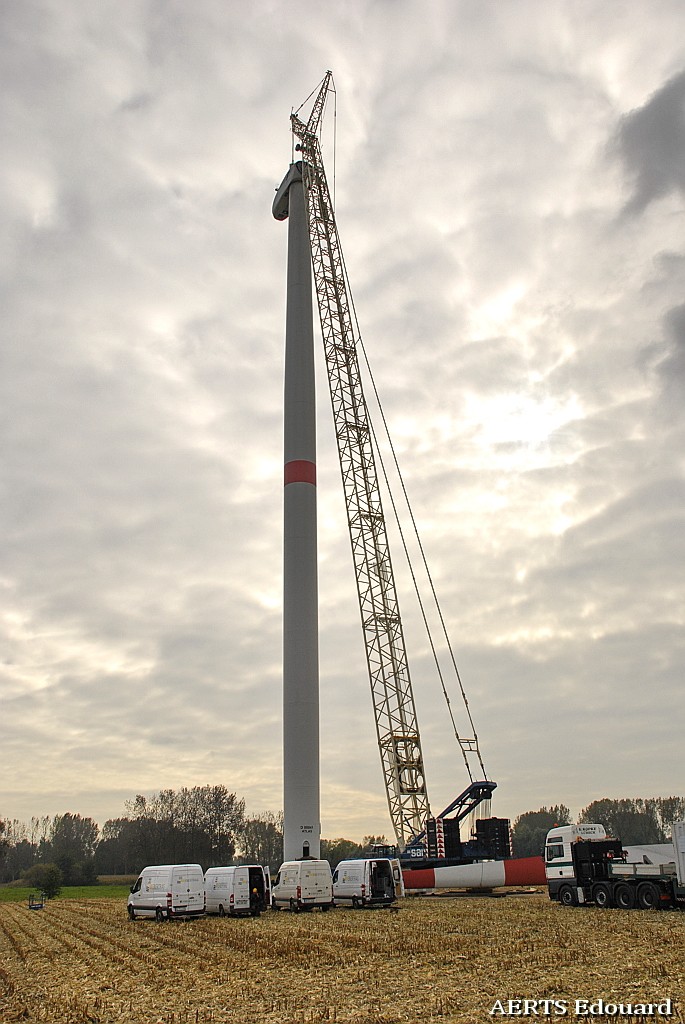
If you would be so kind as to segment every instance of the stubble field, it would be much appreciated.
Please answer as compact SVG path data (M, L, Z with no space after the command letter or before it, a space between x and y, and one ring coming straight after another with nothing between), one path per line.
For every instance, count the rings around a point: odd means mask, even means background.
M396 910L357 911L340 909L328 914L265 913L259 919L206 919L158 924L147 920L127 921L125 903L109 899L52 901L40 912L21 904L0 905L0 1020L79 1024L244 1024L336 1021L340 1024L380 1024L503 1020L495 1001L522 998L567 1000L567 1019L606 1019L575 1016L575 999L630 1003L674 1001L673 1021L682 1021L685 1004L685 913L560 908L541 893L501 897L408 899Z

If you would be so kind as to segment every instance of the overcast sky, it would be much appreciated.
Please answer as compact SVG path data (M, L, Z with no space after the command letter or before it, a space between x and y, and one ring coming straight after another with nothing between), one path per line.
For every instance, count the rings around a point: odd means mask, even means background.
M291 162L290 114L332 69L337 95L336 132L328 105L324 150L359 321L447 620L489 776L498 783L492 813L509 817L561 801L575 813L596 798L685 794L683 743L685 504L685 6L681 0L435 0L349 0L339 3L215 0L5 0L0 9L1 417L2 720L0 818L77 812L103 823L137 793L221 782L245 798L249 812L281 808L282 388L287 227L271 218L272 195ZM318 420L323 836L389 832L327 388L321 358ZM432 806L438 812L468 782L409 591L400 592Z

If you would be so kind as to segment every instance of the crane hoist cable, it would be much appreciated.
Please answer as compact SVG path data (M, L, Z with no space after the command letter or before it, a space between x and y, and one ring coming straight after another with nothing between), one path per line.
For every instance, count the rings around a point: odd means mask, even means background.
M373 422L373 417L369 411L369 420L378 461L380 465L420 611L438 677L455 737L460 747L469 778L473 783L474 777L468 756L470 752L476 755L483 779L488 779L480 750L475 725L443 613L403 475L374 375L360 329L343 254L342 259L348 290L352 315L357 329L357 344L361 350L389 448L420 556L453 670L470 727L470 737L461 736L457 726L450 698L425 605L397 505Z
M487 779L472 715L440 604L404 481L379 396L376 394L378 406L411 522L412 528L418 547L453 669L470 726L472 736L464 737L459 733L450 698L425 605L399 513L382 454L372 422L371 427L378 458L382 471L421 615L454 734L461 750L467 773L472 783L475 779L467 753L476 753L483 778ZM371 380L374 381L363 344L362 349ZM375 381L372 386L376 393Z
M399 483L410 520L412 529L438 617L442 633L470 728L470 737L460 735L455 719L450 698L418 581L393 492L370 412L369 419L378 460L382 471L424 626L454 734L462 752L467 773L472 783L474 779L468 754L473 752L477 758L482 778L487 779L487 773L483 762L473 718L449 634L417 524L372 368L360 328L344 256L341 248L341 260L346 281L352 315L356 328L357 341L362 353ZM335 176L337 159L337 94L331 77L329 88L334 97L333 168L333 203L335 208Z

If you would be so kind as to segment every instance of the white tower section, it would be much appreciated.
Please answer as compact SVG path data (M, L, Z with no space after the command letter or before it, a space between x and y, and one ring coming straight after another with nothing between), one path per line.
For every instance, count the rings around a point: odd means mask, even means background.
M279 220L289 218L284 399L284 539L283 650L284 830L284 860L320 856L319 721L316 457L315 392L311 254L301 164L292 164L276 194L272 215Z

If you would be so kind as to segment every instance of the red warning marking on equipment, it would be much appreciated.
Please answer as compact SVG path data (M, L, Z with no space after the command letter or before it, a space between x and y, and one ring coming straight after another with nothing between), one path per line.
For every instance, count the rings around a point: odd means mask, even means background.
M541 856L534 857L512 859L504 861L505 879L505 885L546 885L545 863Z
M435 887L436 883L435 872L433 868L417 869L403 869L403 878L406 889L430 889Z
M293 460L285 464L284 471L284 485L297 482L302 482L316 485L316 464L307 460Z

